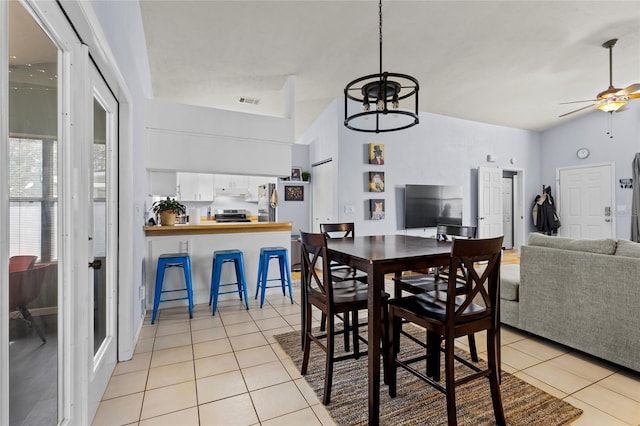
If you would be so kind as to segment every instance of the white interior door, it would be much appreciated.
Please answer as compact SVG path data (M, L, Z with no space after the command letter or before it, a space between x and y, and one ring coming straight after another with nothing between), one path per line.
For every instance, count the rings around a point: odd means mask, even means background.
M558 230L559 236L574 238L585 239L615 238L615 216L612 210L615 204L613 187L614 183L614 169L612 164L594 166L558 169L559 184L558 195L558 212L561 224Z
M498 168L478 167L478 238L489 238L503 235L503 184L502 180L503 170Z
M115 366L117 358L117 311L116 304L117 270L117 153L118 117L117 102L95 68L91 66L91 78L93 89L93 115L92 120L93 136L88 154L89 176L91 184L89 188L89 256L88 260L89 306L94 306L89 312L89 355L90 360L88 414L92 419Z
M312 203L313 219L313 232L320 232L320 224L333 221L333 177L332 175L333 163L330 159L329 161L313 166L313 177L312 181L313 197Z

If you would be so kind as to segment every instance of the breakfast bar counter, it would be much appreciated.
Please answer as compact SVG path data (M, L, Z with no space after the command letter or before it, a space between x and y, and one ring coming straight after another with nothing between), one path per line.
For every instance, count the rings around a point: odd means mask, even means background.
M146 236L192 235L207 234L247 233L260 232L291 231L293 224L290 222L259 222L255 221L247 222L224 222L220 223L213 221L202 221L201 224L195 225L190 224L169 226L144 226Z
M208 303L210 286L213 252L217 250L239 249L243 253L249 297L252 301L255 294L260 248L265 247L281 247L290 248L293 222L227 222L219 223L204 220L198 225L182 224L171 226L145 226L146 244L146 253L144 277L146 291L145 304L147 309L152 309L156 274L157 260L160 255L167 253L188 253L191 258L194 304ZM183 288L185 283L180 268L170 268L165 271L164 289ZM222 282L235 282L235 275L230 267L224 267L222 275ZM160 309L175 306L187 305L185 300L162 303ZM269 279L279 275L279 268L273 266L269 271ZM237 294L227 294L221 296L220 300L239 298ZM289 262L292 257L289 252Z

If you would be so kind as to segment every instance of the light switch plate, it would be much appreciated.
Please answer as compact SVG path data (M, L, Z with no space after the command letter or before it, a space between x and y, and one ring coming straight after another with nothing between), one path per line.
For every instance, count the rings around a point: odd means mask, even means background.
M354 214L355 210L355 209L354 205L345 205L344 208L344 212L348 214Z

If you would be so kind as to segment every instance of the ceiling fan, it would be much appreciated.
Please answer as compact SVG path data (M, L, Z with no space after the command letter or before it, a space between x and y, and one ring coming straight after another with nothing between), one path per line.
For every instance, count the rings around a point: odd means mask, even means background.
M602 47L609 49L609 88L597 94L596 99L591 100L567 102L561 104L567 104L589 102L594 102L590 105L585 106L573 111L560 115L562 117L593 107L609 113L625 111L627 102L632 99L640 98L640 93L635 93L640 91L640 83L633 84L623 89L613 87L612 80L612 49L615 45L618 39L612 39L602 44Z

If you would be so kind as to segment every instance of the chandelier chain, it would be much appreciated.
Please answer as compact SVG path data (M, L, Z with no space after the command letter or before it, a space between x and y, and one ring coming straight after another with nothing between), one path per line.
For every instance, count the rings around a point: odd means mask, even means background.
M379 0L379 62L380 74L382 74L382 41L383 43L382 36L382 0Z

